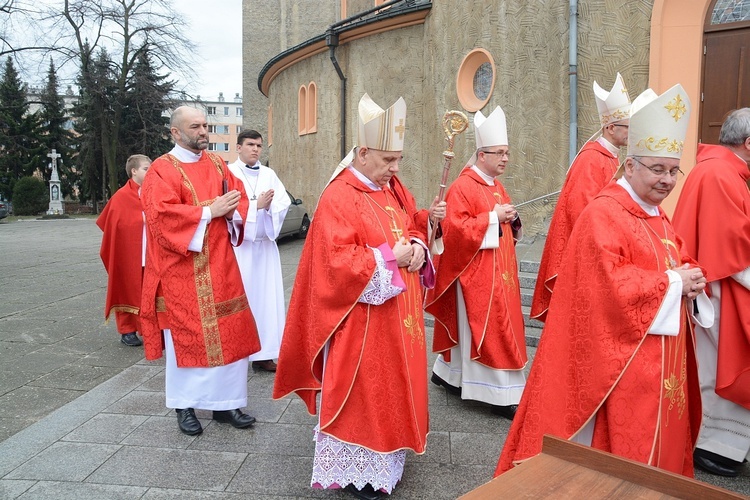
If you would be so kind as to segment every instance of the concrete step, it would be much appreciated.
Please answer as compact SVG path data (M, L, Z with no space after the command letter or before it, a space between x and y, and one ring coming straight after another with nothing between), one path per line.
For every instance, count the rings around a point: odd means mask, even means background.
M538 272L540 263L535 261L525 260L520 260L520 272L526 273L530 273L536 275Z
M527 326L525 329L525 333L526 345L529 347L537 347L541 336L542 330L541 328Z
M527 289L533 292L536 283L537 275L532 273L526 272L519 272L518 279L519 277L519 284L521 289Z
M530 306L522 306L522 310L524 317L524 323L527 327L542 328L545 324L535 319L529 318Z

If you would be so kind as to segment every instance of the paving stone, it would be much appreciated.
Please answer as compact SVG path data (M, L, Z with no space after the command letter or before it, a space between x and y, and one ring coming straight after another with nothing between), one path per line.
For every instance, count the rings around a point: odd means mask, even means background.
M468 432L450 432L450 451L451 463L465 465L484 465L496 467L507 433L499 434L487 434Z
M248 394L248 404L244 411L256 418L258 422L279 422L289 404L289 400L274 400L269 397L263 397L255 396Z
M165 407L165 394L148 391L133 391L105 409L107 413L120 413L146 415L158 415L163 416L173 411Z
M31 479L55 481L82 481L112 456L120 447L115 445L57 442L4 477L8 479Z
M122 440L121 444L136 446L151 446L160 448L187 449L195 440L200 438L200 436L189 436L181 432L178 427L176 418L174 414L164 416L152 416L147 418L137 429ZM198 418L202 426L207 426L211 421L207 419Z
M21 419L17 418L0 418L0 442L4 441L18 432L28 427L34 423L31 419L25 418Z
M246 457L246 453L237 453L185 450L127 446L122 448L85 480L89 483L95 483L161 487L166 488L178 488L203 491L223 491L237 472Z
M37 372L17 369L12 370L3 368L2 378L0 376L0 396L4 395L10 392L34 381L43 375Z
M391 500L406 499L433 499L437 500L448 499L455 499L492 479L495 466L440 464L425 462L410 461L407 459L402 480L396 487L390 497Z
M68 389L80 391L87 391L92 389L101 383L111 378L122 370L118 368L93 366L76 363L74 364L67 364L48 374L38 378L28 384L30 386L60 389Z
M502 417L492 414L488 407L475 405L445 406L434 405L429 407L430 413L430 430L435 431L449 431L467 429L471 429L473 432L491 434L507 433L510 425L510 421Z
M105 366L125 368L130 366L139 360L143 358L143 348L127 346L118 341L115 346L106 346L81 358L81 363L89 364L93 366Z
M0 397L0 418L13 418L24 419L32 423L39 420L52 411L81 395L85 391L66 390L27 386L23 386Z
M296 396L292 397L290 396L280 401L288 401L288 406L279 420L279 423L300 424L308 425L312 428L318 421L317 416L310 415L304 402Z
M135 498L142 498L148 489L144 487L109 485L65 482L59 481L40 481L23 494L18 500L47 500L53 498L56 500L99 500L103 499L112 500L122 499L123 500L131 500Z
M148 417L140 415L100 414L94 417L62 438L63 441L92 443L114 444L118 444L145 422Z
M19 497L23 493L31 488L37 482L30 480L0 480L0 498L7 499L14 499Z
M189 449L200 450L229 451L251 453L265 453L278 456L287 455L312 457L314 452L313 427L305 425L256 423L250 429L237 429L227 424L219 424L213 421L210 425L204 428L204 434L192 444Z
M427 443L425 453L418 455L410 451L407 452L407 462L413 461L422 462L451 463L452 461L450 433L446 432L436 431L431 430L427 438Z
M247 494L243 493L232 493L211 491L209 492L190 490L170 489L150 487L141 500L184 500L188 498L191 500L248 500ZM252 496L253 500L262 500L289 499L293 497L282 497Z
M315 490L310 485L312 470L312 457L277 456L266 454L257 454L253 453L248 456L226 489L229 492L243 492L251 498L255 498L261 495L274 495L337 500L344 497L351 498L349 495L333 491Z
M163 371L160 372L141 384L134 389L141 391L146 391L159 392L164 393L165 389L165 375Z

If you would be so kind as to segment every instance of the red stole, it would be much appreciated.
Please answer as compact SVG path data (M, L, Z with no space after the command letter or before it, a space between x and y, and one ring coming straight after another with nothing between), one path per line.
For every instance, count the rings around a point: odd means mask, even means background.
M418 273L409 273L406 268L398 268L407 287L406 291L380 305L357 302L376 269L373 249L383 245L393 248L400 233L408 239L414 232L411 219L389 191L374 191L362 184L348 169L333 180L323 192L301 256L284 331L273 395L278 399L294 391L302 398L311 414L317 413L316 394L320 392L320 426L322 431L342 441L385 453L407 448L419 453L424 452L429 425L427 409L426 351L420 286ZM323 355L326 344L328 348L324 373Z
M250 311L224 218L217 218L207 224L201 252L192 252L187 248L197 228L203 210L222 194L222 182L226 178L229 190L238 190L243 194L238 209L244 222L249 204L241 181L226 173L226 166L221 159L205 152L197 163L182 163L169 154L154 161L143 183L142 196L149 232L148 257L143 286L144 346L147 359L155 359L161 356L163 343L156 312L162 311L171 330L178 367L206 367L226 365L259 351L260 345L254 320ZM163 300L157 300L157 290L163 292Z
M595 140L585 144L571 166L563 186L551 221L542 256L531 308L530 316L541 321L545 321L556 278L568 240L575 224L582 211L589 203L612 179L618 167L618 158Z
M108 282L105 309L105 318L108 319L112 311L129 313L139 315L141 300L143 241L144 219L138 192L140 187L130 178L127 183L113 195L97 219L96 224L103 232L100 254L104 266L108 273Z
M718 395L750 410L750 326L750 291L730 276L750 267L750 193L747 183L750 179L748 165L727 148L722 146L700 144L698 148L697 164L687 178L675 211L674 222L676 230L685 239L688 252L707 268L707 279L712 282L719 281L721 286L717 375L715 391Z
M450 188L447 195L448 213L443 223L445 252L436 260L437 273L435 289L428 291L425 309L436 318L433 340L433 351L442 353L446 361L450 361L450 349L458 345L458 332L456 284L461 284L472 336L471 359L495 369L521 369L527 362L524 328L513 235L510 223L500 223L502 235L499 239L499 248L479 250L489 224L489 213L496 204L510 203L510 198L502 185L496 179L491 187L470 168L465 168Z

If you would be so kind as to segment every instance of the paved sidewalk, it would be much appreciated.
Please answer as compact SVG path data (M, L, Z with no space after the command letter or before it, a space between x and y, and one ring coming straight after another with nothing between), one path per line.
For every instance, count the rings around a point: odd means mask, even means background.
M249 373L249 412L259 420L253 428L242 431L210 420L210 412L196 411L204 426L204 434L192 438L179 433L174 413L164 407L163 363L144 361L141 349L120 345L113 323L105 326L102 315L107 280L98 257L100 234L92 219L0 223L0 364L0 498L132 499L203 498L209 499L350 498L343 493L312 490L309 486L313 450L312 431L316 418L309 416L298 398L271 401L272 373ZM393 499L454 498L490 480L510 422L492 415L483 405L465 403L430 384L431 431L425 455L408 455L403 482L394 490ZM290 239L280 244L288 300L302 242ZM750 467L746 467L742 477L734 480L699 474L698 478L745 494L750 493Z

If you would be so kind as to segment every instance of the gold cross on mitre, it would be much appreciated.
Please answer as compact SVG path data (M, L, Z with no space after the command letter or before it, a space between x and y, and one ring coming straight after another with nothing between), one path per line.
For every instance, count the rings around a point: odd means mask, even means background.
M399 228L396 222L395 217L396 210L390 206L386 206L385 209L391 219L390 229L396 239L399 241L403 233L403 230Z
M399 123L396 127L395 125L394 131L399 135L399 139L402 140L405 132L404 120L400 118Z

